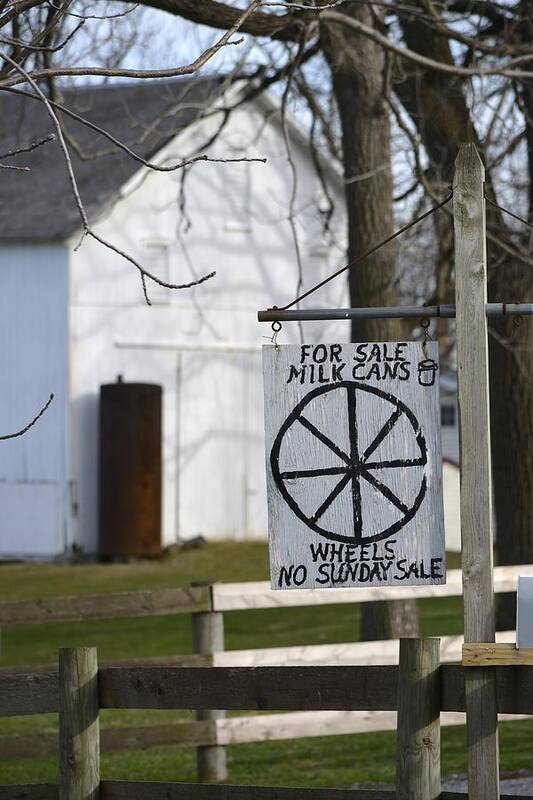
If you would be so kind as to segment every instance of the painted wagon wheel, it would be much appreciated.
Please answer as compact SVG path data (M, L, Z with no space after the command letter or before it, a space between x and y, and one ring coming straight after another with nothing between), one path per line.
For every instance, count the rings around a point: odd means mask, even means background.
M297 405L280 428L271 450L270 461L274 480L284 499L296 516L311 529L328 539L355 544L366 544L389 537L406 525L416 514L425 496L427 483L424 467L427 463L427 446L418 421L410 409L396 397L373 386L353 381L346 381L319 387L306 395ZM347 447L334 441L336 435L330 435L309 419L310 412L318 399L325 409L330 403L333 415L345 414L347 422ZM357 408L364 396L360 393L369 393L385 415L385 422L377 425L364 449L360 445ZM367 486L400 515L393 522L376 530L376 523L364 523L364 502L362 489ZM291 463L289 470L281 464L283 452L297 437L301 425L311 437L310 461L302 465ZM403 498L388 486L383 477L395 470L417 469L419 474L416 483L416 495L410 499ZM349 492L350 524L348 532L332 529L323 522L326 512L330 517L343 494L346 502L346 492ZM318 478L318 502L312 511L302 508L296 489L312 478ZM397 451L383 460L378 457L376 452L382 446ZM320 461L320 456L315 451L327 452L333 465L324 466ZM402 422L402 438L393 436L400 421ZM402 449L409 449L412 454L407 458Z

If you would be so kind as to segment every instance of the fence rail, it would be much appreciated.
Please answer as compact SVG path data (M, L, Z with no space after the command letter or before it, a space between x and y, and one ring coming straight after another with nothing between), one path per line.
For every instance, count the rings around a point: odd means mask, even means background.
M0 603L0 624L8 625L29 624L40 624L48 622L63 622L126 617L160 616L205 611L210 611L212 607L210 586L193 586L170 589L116 593L101 595L59 597L37 600Z
M395 711L398 685L398 667L391 665L380 666L316 667L237 667L233 668L157 667L102 667L98 674L100 709L215 709L260 711L305 710L359 710ZM58 711L58 673L28 673L0 676L0 716L30 715ZM495 667L498 691L498 714L533 715L533 670L526 666ZM465 709L464 668L459 665L444 664L440 667L441 711L462 713Z
M182 668L178 667L96 667L96 651L85 648L61 652L61 673L0 675L0 715L33 714L60 709L60 740L61 764L70 763L64 754L71 752L68 735L93 737L88 751L99 752L101 745L95 720L100 708L241 709L295 709L396 711L398 700L406 691L406 680L422 694L429 682L420 680L415 670L395 666L301 667ZM93 778L99 787L102 800L225 800L239 800L253 796L255 800L391 800L397 795L390 791L300 789L218 786L194 784L106 781L100 783L98 773L94 769L94 757L83 756L83 748L77 751L75 769L83 772L84 757L94 772ZM533 713L533 669L525 667L495 668L498 691L498 710L503 713ZM461 712L465 709L464 668L458 665L439 665L437 661L432 667L432 700L441 711ZM55 785L25 785L21 786L0 786L0 800L47 800L60 797ZM400 708L398 718L399 740L406 749L412 748L421 724L416 704L408 704L409 708ZM75 665L84 659L93 665L95 680L72 687L68 693L68 710L61 700L72 677L65 665ZM209 729L213 732L217 721L183 723L183 730L201 742L215 742L215 738L202 739ZM422 640L404 640L411 651L410 665ZM465 794L444 793L440 796L449 800L463 800ZM62 795L78 800L78 794ZM94 712L87 714L87 707L94 707Z
M391 597L390 591L398 592L399 597L442 597L459 596L462 590L460 570L449 570L447 585L383 590L377 588L274 592L266 581L194 586L186 588L78 597L53 598L39 602L32 601L0 603L0 622L14 625L131 616L156 616L191 612L195 628L209 632L209 621L218 618L222 632L208 652L178 655L124 660L101 665L101 674L109 667L240 667L311 666L398 665L399 641L345 643L224 651L222 616L224 611L311 605L356 603ZM349 711L338 707L334 710L297 711L223 718L219 710L203 720L165 725L147 725L105 729L102 733L102 750L111 750L168 746L198 748L200 780L209 778L199 758L231 744L287 738L296 738L394 729L396 724L395 711ZM30 713L32 691L37 687L45 689L38 701L42 712L57 711L57 665L32 668L30 675L23 674L19 668L0 668L0 688L3 677L16 677L12 695L21 699L18 714ZM29 757L52 754L57 751L56 734L31 734L24 736L0 737L0 758ZM533 565L495 568L495 590L499 592L514 591L518 575L533 575ZM441 638L441 661L460 661L463 639L460 635ZM443 725L461 724L465 721L463 711L452 711L443 716ZM497 642L514 641L514 631L497 634ZM210 643L203 641L202 648Z
M230 797L234 800L274 800L395 800L396 792L387 790L278 788L247 786L182 784L118 781L102 781L100 788L100 800L226 800ZM24 786L10 787L0 787L0 800L59 800L59 791L57 785L45 784L28 784ZM441 792L441 800L467 800L467 794L452 792ZM531 800L531 796L501 795L499 800Z
M212 584L213 611L223 611L285 607L313 606L318 605L355 603L420 598L462 596L462 574L460 569L447 570L447 584L406 587L386 587L318 589L290 591L273 591L268 582L225 583ZM495 567L494 572L494 591L500 593L516 591L517 579L518 575L533 577L533 565Z
M462 596L461 569L448 570L447 584L409 587L322 589L290 591L273 591L268 582L215 583L211 585L97 595L56 597L40 600L8 602L0 602L0 625L38 624L50 622L64 622L125 617L159 616L184 613L221 612L237 610L299 607L304 606L348 604L416 598ZM502 593L515 591L518 575L533 577L533 565L498 566L494 570L494 591Z
M192 654L124 659L102 662L102 666L181 666L198 667L203 666L230 667L263 666L344 666L398 664L399 639L360 642L307 645L235 650L218 650L209 654ZM441 661L446 662L458 662L462 660L463 635L441 636ZM515 641L516 630L497 632L496 643L507 643ZM0 675L5 674L10 675L29 671L26 666L0 668ZM31 668L32 673L57 671L57 664L36 665Z

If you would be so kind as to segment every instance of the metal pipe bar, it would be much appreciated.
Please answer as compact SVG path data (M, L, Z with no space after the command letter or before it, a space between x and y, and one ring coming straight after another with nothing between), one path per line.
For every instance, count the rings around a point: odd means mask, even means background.
M488 317L511 316L524 316L533 315L533 304L503 303L488 303L486 306L486 314Z
M292 310L270 309L258 311L258 321L263 322L304 321L317 320L372 319L395 319L450 318L455 318L455 305L450 304L431 306L409 306L365 308L315 309L300 309ZM533 304L489 303L486 306L486 313L488 317L533 315Z

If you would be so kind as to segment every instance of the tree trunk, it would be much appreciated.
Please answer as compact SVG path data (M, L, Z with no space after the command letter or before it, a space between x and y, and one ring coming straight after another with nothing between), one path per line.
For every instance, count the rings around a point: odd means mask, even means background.
M531 499L533 495L533 459L531 450L533 442L533 328L530 319L525 319L517 326L513 320L491 321L492 334L490 345L491 394L491 426L493 461L493 481L497 528L497 551L499 564L533 564L533 518L531 512ZM528 299L531 283L527 265L519 264L522 274L521 280L511 279L509 266L504 263L500 268L501 274L493 282L492 301L522 302ZM515 629L516 621L516 602L514 594L499 595L497 610L497 628L501 630Z
M497 551L499 564L524 564L533 562L533 516L531 512L531 499L533 495L533 325L529 318L518 320L500 320L490 326L493 331L490 353L491 358L493 477L497 527ZM508 259L495 270L492 282L491 299L504 302L525 302L531 298L531 266ZM520 88L525 120L527 159L529 222L533 221L533 81L523 82ZM497 610L497 628L501 630L513 629L516 625L516 594L499 595ZM521 19L520 34L523 44L529 44L533 36L533 0L524 0L521 4ZM531 231L522 226L522 250L530 254ZM489 255L494 246L489 246Z
M367 38L356 35L342 27L330 25L322 33L325 53L331 70L333 87L341 122L348 225L348 256L351 261L393 232L393 187L391 170L390 125L388 109L384 100L387 77L387 66L382 49ZM396 248L392 243L349 271L350 302L353 307L397 305L396 278ZM406 601L361 604L361 639L383 639L418 634L416 602ZM401 322L380 320L353 320L352 327L352 341L385 341L403 338ZM351 7L346 13L369 25L379 25L380 19L367 5Z
M503 564L529 563L533 561L533 518L530 511L533 483L533 355L531 344L533 337L531 322L527 319L518 324L510 320L492 320L489 329L493 333L489 338L493 483L497 536L498 563ZM432 172L439 180L450 181L453 174L453 163L461 141L472 141L480 146L459 81L431 71L410 68L410 74L394 86L404 105L414 121L430 158ZM502 249L488 242L489 301L524 302L528 299L531 283L530 268L508 256L502 258ZM416 52L453 63L448 42L427 25L414 19L402 21L402 28L407 45ZM528 148L531 208L533 165L533 88L523 85L522 94L525 110L530 106L531 114L526 123L526 137ZM499 596L497 619L497 629L509 629L515 626L515 595ZM502 239L508 239L502 214L489 205L487 211L489 230L498 231ZM487 193L492 194L491 175L487 173ZM524 30L524 41L530 39L532 31ZM532 28L530 15L524 14L525 19ZM445 302L441 296L436 302Z

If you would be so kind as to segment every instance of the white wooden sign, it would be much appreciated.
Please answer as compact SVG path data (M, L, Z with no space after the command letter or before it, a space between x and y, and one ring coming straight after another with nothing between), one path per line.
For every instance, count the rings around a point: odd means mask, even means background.
M396 342L386 343L289 345L263 347L267 482L271 584L273 589L436 584L445 583L445 555L437 343Z

